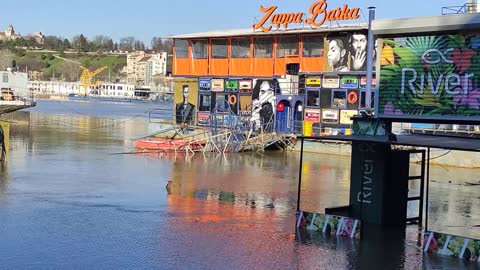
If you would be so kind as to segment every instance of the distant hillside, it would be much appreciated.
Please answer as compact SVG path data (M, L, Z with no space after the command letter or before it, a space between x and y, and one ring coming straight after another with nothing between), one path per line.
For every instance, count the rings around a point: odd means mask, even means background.
M36 71L31 79L38 80L63 79L67 81L78 81L82 71L80 67L80 64L92 70L100 67L107 66L108 68L96 77L100 80L107 81L110 79L112 81L124 78L121 69L126 65L126 55L102 54L98 54L94 55L90 54L68 54L52 52L24 52L26 53L16 54L14 58L20 70ZM70 61L63 60L65 59Z

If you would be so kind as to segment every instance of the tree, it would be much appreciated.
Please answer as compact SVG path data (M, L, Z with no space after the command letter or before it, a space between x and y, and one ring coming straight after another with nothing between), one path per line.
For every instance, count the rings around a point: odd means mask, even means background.
M119 50L119 46L117 42L115 42L114 45L113 49L115 50L113 51L118 51Z
M169 53L167 54L172 54L173 50L173 41L174 40L165 38L157 37L153 37L151 41L151 46L153 51L163 51Z
M72 48L71 47L71 45L68 39L64 39L62 43L62 46L64 50Z
M119 49L123 51L128 51L130 52L134 50L135 40L136 39L132 36L128 36L130 37L121 38L120 41L119 45Z
M86 37L85 38L83 34L80 34L79 39L79 50L83 52L87 52L88 50L87 45L88 41Z
M65 61L60 65L59 66L59 70L61 70L61 73L64 78L68 81L77 81L79 80L81 71L79 65L69 61Z
M114 44L112 39L109 39L107 43L106 48L108 51L113 51L114 49Z

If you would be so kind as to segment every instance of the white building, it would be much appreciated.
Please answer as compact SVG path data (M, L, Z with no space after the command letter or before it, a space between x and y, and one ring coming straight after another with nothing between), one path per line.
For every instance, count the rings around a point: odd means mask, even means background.
M135 52L127 55L127 64L125 69L127 76L127 82L131 84L140 85L150 85L150 84L155 76L165 76L167 67L167 53L165 52L150 54L143 52Z
M28 87L31 92L43 94L69 95L70 94L79 94L79 82L47 81L28 81ZM112 97L133 97L134 95L135 86L133 84L111 83L103 83L94 89L90 89L89 93L97 95Z

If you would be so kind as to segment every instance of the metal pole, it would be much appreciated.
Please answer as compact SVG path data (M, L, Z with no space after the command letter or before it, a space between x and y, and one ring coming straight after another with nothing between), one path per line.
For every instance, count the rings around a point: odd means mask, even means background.
M371 28L371 24L372 22L375 18L375 7L369 7L368 33L367 50L367 57L366 62L367 60L366 81L366 101L365 105L367 109L371 109L371 95L372 97L371 89L372 82L373 60L373 50L375 49L373 35Z
M425 231L428 231L428 215L429 191L430 173L430 147L428 147L427 150L427 162L426 185L426 190L425 209Z
M300 210L300 205L301 187L302 172L303 164L303 155L304 139L302 136L301 140L300 159L299 177L298 182L297 201L297 212L301 211Z

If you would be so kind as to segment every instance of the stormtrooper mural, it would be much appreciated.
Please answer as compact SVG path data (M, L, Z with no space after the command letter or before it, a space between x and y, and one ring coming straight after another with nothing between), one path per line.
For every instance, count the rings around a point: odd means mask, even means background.
M274 86L277 81L273 79L267 80L258 79L255 84L252 95L252 110L251 125L254 131L260 131L262 126L265 132L272 132L274 127L273 127L275 111L275 103L276 99L275 95Z

